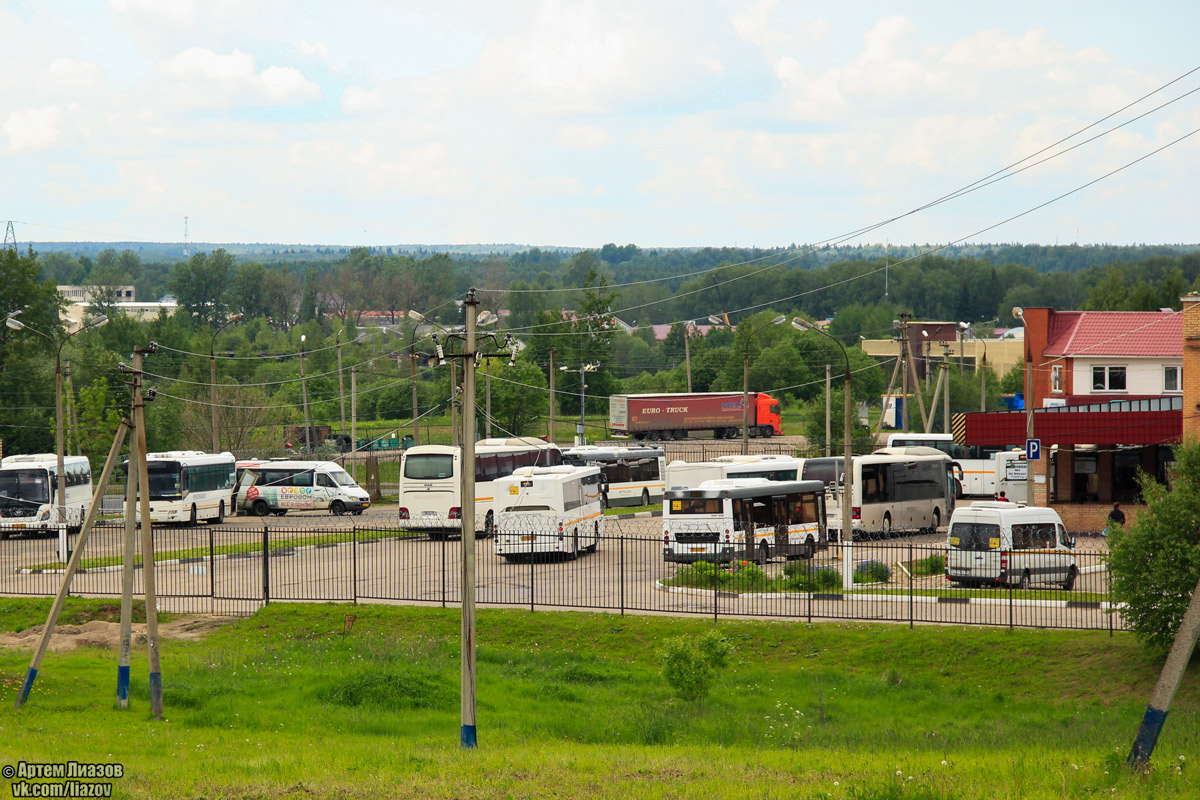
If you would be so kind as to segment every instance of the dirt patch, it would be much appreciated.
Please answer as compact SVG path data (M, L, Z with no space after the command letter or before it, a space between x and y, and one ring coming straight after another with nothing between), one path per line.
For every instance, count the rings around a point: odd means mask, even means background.
M120 645L120 622L93 620L82 624L74 625L65 624L57 626L50 640L49 649L55 652L66 652L82 647L114 649ZM232 619L211 617L181 617L159 625L159 635L161 639L198 640L211 631L233 621ZM0 649L34 650L40 640L44 626L41 625L15 633L0 633ZM146 642L145 623L136 623L131 627L135 646Z

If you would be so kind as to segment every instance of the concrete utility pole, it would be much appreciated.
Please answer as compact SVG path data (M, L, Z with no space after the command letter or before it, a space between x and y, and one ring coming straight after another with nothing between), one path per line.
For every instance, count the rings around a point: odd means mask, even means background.
M344 387L342 352L340 338L342 331L339 331L335 339L337 357L338 371L340 406L340 421L341 425L340 432L344 437L346 430L345 385Z
M149 667L149 687L152 713L155 720L163 720L163 701L157 609L156 578L152 523L150 507L145 414L145 397L139 392L134 398L135 426L138 452L138 485L144 490L139 492L144 596L146 619L147 647ZM143 354L156 351L157 345L152 342L150 350L134 347L134 371L140 377L143 373Z
M351 375L351 436L353 448L353 452L357 454L358 448L357 425L357 393L356 366L352 366L350 371ZM354 469L354 473L357 480L357 458L353 461Z
M461 486L462 509L461 513L463 554L461 576L462 594L461 643L461 747L474 749L477 740L476 711L475 592L475 369L477 302L472 288L464 301L466 321L466 338L463 356L463 429L463 440Z
M901 315L901 348L903 364L902 371L902 388L901 393L902 401L901 416L902 414L901 429L904 433L909 433L909 377L911 370L911 352L908 337L908 314L905 313Z
M555 442L556 400L556 348L551 348L550 353L549 386L549 442Z
M831 438L832 434L831 419L831 365L827 363L825 371L826 405L825 453L826 458L831 456Z
M81 445L80 441L76 405L74 401L71 360L67 359L65 372L67 420L69 425L67 437L67 450L74 450L75 455L81 455Z
M1024 328L1024 403L1026 411L1026 425L1027 441L1035 439L1035 429L1033 397L1033 377L1032 344L1024 317L1024 313L1022 307L1013 307L1012 315L1021 321ZM1035 482L1034 477L1034 465L1028 458L1028 446L1027 444L1026 473L1026 505L1035 506L1034 490Z
M210 340L210 401L211 423L211 453L217 453L221 452L219 441L217 379L215 353L215 340L220 332L226 327L242 318L244 314L238 313L233 315L223 324L214 331Z
M485 364L485 394L486 398L485 409L485 434L486 438L492 438L492 413L491 394L490 367L491 359L487 358Z
M410 345L409 353L411 376L412 411L413 423L413 445L420 445L419 424L418 420L419 414L419 409L417 379L417 361L415 345Z
M300 338L301 346L300 354L302 393L302 399L304 408L305 422L305 452L312 452L312 423L306 379L305 366L305 349L306 335L302 334Z
M690 333L692 326L692 321L685 321L684 328L685 362L686 368L687 390L690 394L693 390L692 385L692 375L690 357Z

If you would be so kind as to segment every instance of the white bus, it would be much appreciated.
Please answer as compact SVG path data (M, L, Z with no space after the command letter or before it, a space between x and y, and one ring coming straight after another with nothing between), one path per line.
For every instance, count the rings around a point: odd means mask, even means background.
M957 477L958 464L942 451L925 447L881 448L871 455L853 457L853 495L850 500L853 533L879 534L890 537L896 532L911 532L936 529L948 520L954 508L955 498L954 482ZM802 473L805 477L823 480L832 495L829 514L831 523L840 530L842 493L840 488L843 484L842 458L806 459Z
M828 545L824 484L818 481L771 481L761 478L707 480L695 488L671 488L665 493L663 518L664 538L664 560L672 562L722 562L748 558L763 563L775 556L809 558Z
M566 463L580 466L594 465L600 468L608 487L603 497L606 506L631 505L648 505L661 502L666 485L665 451L660 447L617 447L582 445L563 450L562 455Z
M282 515L291 510L327 510L339 516L349 513L359 515L370 506L370 497L338 463L329 461L292 461L271 459L239 461L236 466L238 474L236 507L240 513L249 513L257 516Z
M495 539L496 553L508 561L531 558L538 554L561 554L572 561L582 552L596 552L604 532L603 498L604 476L597 466L520 467L510 476L497 479L494 484L497 493Z
M696 487L705 481L724 479L749 478L761 478L774 481L794 481L800 479L800 471L806 460L779 454L759 454L755 455L733 455L721 456L706 462L687 462L679 460L671 462L667 467L667 486L672 489Z
M399 521L411 529L428 531L435 536L461 531L462 508L461 497L461 447L441 445L418 445L405 450L401 461L399 481ZM560 466L563 462L561 450L554 444L530 436L507 439L496 438L479 440L475 447L475 528L489 536L494 528L495 516L494 507L496 479L510 475L518 468L538 466Z
M57 460L55 454L26 454L9 456L0 460L0 540L14 533L53 532L59 522L57 510ZM65 489L65 522L70 533L79 531L93 498L90 463L85 456L64 456Z
M201 451L168 451L146 454L151 521L159 523L181 523L194 525L201 520L221 523L226 515L235 511L236 460L232 453L208 454ZM128 485L129 460L124 463Z
M997 467L996 454L1012 449L1011 445L968 446L955 443L951 434L909 432L888 434L887 447L930 447L944 452L961 467L961 477L956 483L956 497L993 497L999 490L995 479Z

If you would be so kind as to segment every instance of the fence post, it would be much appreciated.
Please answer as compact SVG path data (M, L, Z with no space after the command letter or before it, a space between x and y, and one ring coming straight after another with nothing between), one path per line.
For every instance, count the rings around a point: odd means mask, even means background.
M444 609L446 607L447 595L446 564L446 549L449 537L446 533L441 539L442 544L440 549L441 559L441 574L442 596L441 604Z
M215 565L215 553L214 540L215 532L210 527L209 532L209 557L208 570L210 577L210 597L212 604L212 613L216 613Z
M269 579L269 541L268 526L264 524L262 532L262 544L263 552L262 559L263 597L264 605L269 605L270 600Z
M533 542L531 537L529 557L530 571L530 594L529 601L531 614L535 609L535 572L534 565L535 555L533 547Z
M913 548L911 542L908 545L909 582L910 586L909 602L910 618L910 629L914 629L914 577L915 563L913 557Z
M358 558L357 545L357 524L352 527L352 602L357 605L357 562Z
M622 535L619 539L619 575L620 597L620 611L622 618L625 614L625 537Z
M716 623L718 619L718 587L719 583L718 578L718 570L720 562L714 558L713 583L713 615L714 623Z

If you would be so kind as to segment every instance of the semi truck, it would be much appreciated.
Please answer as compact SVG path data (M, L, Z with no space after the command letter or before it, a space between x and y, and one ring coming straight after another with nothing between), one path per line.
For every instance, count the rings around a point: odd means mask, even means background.
M743 421L743 394L739 392L721 393L674 393L614 395L610 397L610 430L613 434L630 436L637 440L651 441L681 439L702 431L711 431L714 439L740 438ZM749 395L748 436L753 437L769 437L782 434L779 401L764 393L752 391Z

